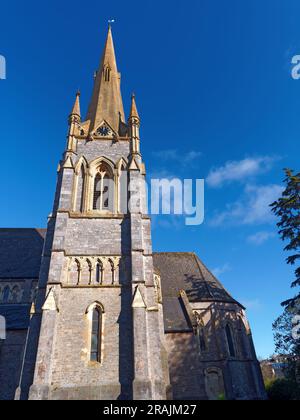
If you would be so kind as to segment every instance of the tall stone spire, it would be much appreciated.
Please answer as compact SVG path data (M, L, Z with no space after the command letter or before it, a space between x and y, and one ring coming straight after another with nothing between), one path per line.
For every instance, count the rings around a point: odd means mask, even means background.
M138 119L140 118L138 113L136 103L135 95L133 92L131 100L131 109L130 113L129 120L133 118L137 118Z
M138 154L139 156L140 154L140 118L137 109L136 103L135 96L136 95L132 94L131 107L130 114L128 120L129 131L131 139L131 153L134 155Z
M115 54L111 28L109 25L106 42L99 69L96 73L92 98L88 110L87 118L90 122L89 127L89 131L92 132L98 128L104 120L118 135L123 135L125 122L123 105L120 87L120 73L118 72Z
M71 116L75 116L79 117L79 121L81 117L80 108L80 99L79 101L80 96L80 92L78 91L77 90L76 97L71 114L69 115Z
M76 96L72 110L70 115L69 116L69 128L67 146L67 150L68 152L77 150L76 149L76 135L78 132L78 128L81 122L80 100L80 93L81 92L77 91Z

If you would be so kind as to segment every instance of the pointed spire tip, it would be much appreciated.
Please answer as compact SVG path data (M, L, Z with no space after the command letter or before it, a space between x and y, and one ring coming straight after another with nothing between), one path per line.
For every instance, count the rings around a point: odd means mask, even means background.
M76 93L76 96L74 104L72 110L71 115L76 115L80 118L81 117L80 108L80 90L78 89Z
M88 110L86 120L90 120L90 130L96 129L104 120L110 125L115 132L119 132L120 128L120 118L119 114L121 113L121 120L125 121L124 111L123 106L120 88L120 75L118 71L114 47L112 32L109 26L101 60L99 68L95 78L93 94Z
M137 110L136 101L136 97L134 92L133 91L131 98L131 105L130 118L134 117L135 118L140 118Z

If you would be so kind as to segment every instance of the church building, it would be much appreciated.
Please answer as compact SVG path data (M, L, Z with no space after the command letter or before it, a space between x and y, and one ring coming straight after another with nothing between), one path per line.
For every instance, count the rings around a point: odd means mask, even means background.
M25 400L172 400L265 399L265 393L261 373L244 307L234 299L194 253L153 253L151 237L151 220L145 209L146 193L143 187L146 174L145 164L141 155L140 120L134 95L129 115L125 119L111 28L109 28L100 66L95 75L93 91L86 118L81 117L79 92L70 115L67 144L58 168L56 193L46 229L0 229L0 315L5 318L7 331L5 339L0 339L0 400L18 399ZM135 191L127 194L128 184L139 186ZM135 201L135 206L127 206L131 198Z

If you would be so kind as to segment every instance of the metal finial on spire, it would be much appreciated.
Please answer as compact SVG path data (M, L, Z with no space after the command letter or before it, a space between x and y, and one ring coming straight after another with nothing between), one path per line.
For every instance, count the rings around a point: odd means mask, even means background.
M111 27L111 24L115 23L115 19L111 19L109 20L108 21L109 27Z

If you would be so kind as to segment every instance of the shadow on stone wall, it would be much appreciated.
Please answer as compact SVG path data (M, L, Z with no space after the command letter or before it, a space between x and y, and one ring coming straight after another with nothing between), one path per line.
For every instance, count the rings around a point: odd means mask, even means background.
M119 326L119 379L121 386L121 393L118 399L121 400L131 400L133 395L132 385L134 368L133 367L133 325L131 305L132 301L132 293L130 285L131 272L130 253L130 222L129 218L125 218L121 225L121 248L122 258L124 262L120 272L120 277L122 280L123 287L120 289L121 309L120 315L118 320Z
M167 334L167 342L171 382L173 390L174 399L227 399L231 400L240 399L260 399L265 397L260 372L257 368L258 364L252 342L251 334L247 329L237 314L241 312L241 307L232 299L228 301L228 293L217 283L207 284L195 276L186 275L186 292L191 302L198 302L212 300L211 304L205 309L201 309L201 316L204 321L203 326L199 326L197 331L192 329L195 320L191 320L183 302L179 299L182 310L186 319L186 323L190 328L190 332L174 332ZM224 328L229 321L232 326L236 353L234 358L229 356L228 345ZM200 328L204 331L206 349L201 348L199 332ZM212 301L217 298L221 301ZM227 300L222 303L222 299Z
M30 388L33 383L35 366L36 362L38 347L42 318L42 307L45 300L46 286L48 278L51 252L55 225L55 219L50 219L48 223L48 228L44 243L43 255L41 263L38 287L34 301L33 312L31 316L24 355L22 371L21 370L19 385L15 398L22 400L27 400L29 397Z

